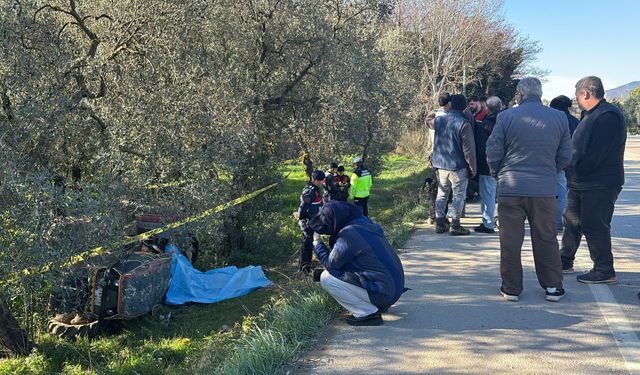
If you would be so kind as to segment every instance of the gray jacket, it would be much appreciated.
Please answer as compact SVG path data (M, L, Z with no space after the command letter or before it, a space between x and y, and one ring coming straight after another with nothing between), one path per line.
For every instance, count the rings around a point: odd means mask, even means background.
M492 133L488 139L486 153L491 175L498 178L498 196L527 197L555 197L557 174L570 164L571 158L571 138L567 118L563 112L544 106L539 98L530 98L525 99L519 106L503 111L498 115L496 124Z

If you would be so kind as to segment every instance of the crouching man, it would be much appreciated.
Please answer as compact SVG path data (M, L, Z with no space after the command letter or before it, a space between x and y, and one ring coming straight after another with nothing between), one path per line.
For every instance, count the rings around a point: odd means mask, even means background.
M320 278L321 287L353 315L346 319L347 324L360 326L379 325L383 323L381 313L387 309L397 301L404 290L404 276L402 264L394 249L385 237L382 228L363 215L361 209L347 202L337 201L329 201L309 223L314 232L314 250L318 259L325 269ZM320 234L330 235L329 246L325 245L320 238Z

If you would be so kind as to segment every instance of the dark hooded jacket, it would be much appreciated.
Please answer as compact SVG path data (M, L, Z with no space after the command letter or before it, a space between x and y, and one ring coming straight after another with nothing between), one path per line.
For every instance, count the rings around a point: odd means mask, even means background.
M310 226L316 232L330 235L330 248L320 241L314 248L318 259L330 274L339 279L367 290L371 303L380 308L389 307L397 301L404 290L404 274L402 264L394 249L385 238L382 228L363 215L361 209L347 202L337 201L329 201L311 221Z

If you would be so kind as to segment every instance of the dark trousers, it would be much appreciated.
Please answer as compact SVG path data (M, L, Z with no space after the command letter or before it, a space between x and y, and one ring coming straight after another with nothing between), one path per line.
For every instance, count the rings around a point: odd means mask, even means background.
M363 211L363 215L368 217L368 198L370 197L366 196L368 197L358 198L354 197L354 205L362 207Z
M582 234L584 233L595 270L609 276L615 275L611 245L610 225L614 210L614 206L621 188L580 191L568 190L567 203L563 216L564 231L560 253L565 268L572 266L575 259L575 255L581 241Z
M523 272L521 260L521 250L524 239L525 231L524 223L527 218L531 229L531 237L536 274L540 285L544 288L551 287L562 288L562 270L555 223L556 207L556 197L498 197L498 212L500 224L500 238L501 260L500 268L502 279L502 287L507 294L518 295L523 291Z
M313 244L313 229L307 227L302 228L301 246L300 251L299 265L299 269L303 269L311 266L312 262Z

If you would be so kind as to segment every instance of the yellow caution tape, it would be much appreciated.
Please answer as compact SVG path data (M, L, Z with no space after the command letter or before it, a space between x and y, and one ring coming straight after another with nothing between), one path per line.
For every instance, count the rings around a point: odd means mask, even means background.
M169 224L163 227L154 229L132 237L128 237L113 243L107 246L100 246L79 254L72 256L63 262L58 264L57 266L62 268L69 267L86 259L97 256L108 250L131 244L140 241L148 239L153 236L164 232L207 217L231 207L238 205L252 199L270 189L278 185L278 183L274 183L265 187L205 211L199 214L174 223ZM10 274L4 281L0 282L0 287L18 282L20 278L48 272L57 267L55 262L50 262L37 269L26 269Z

